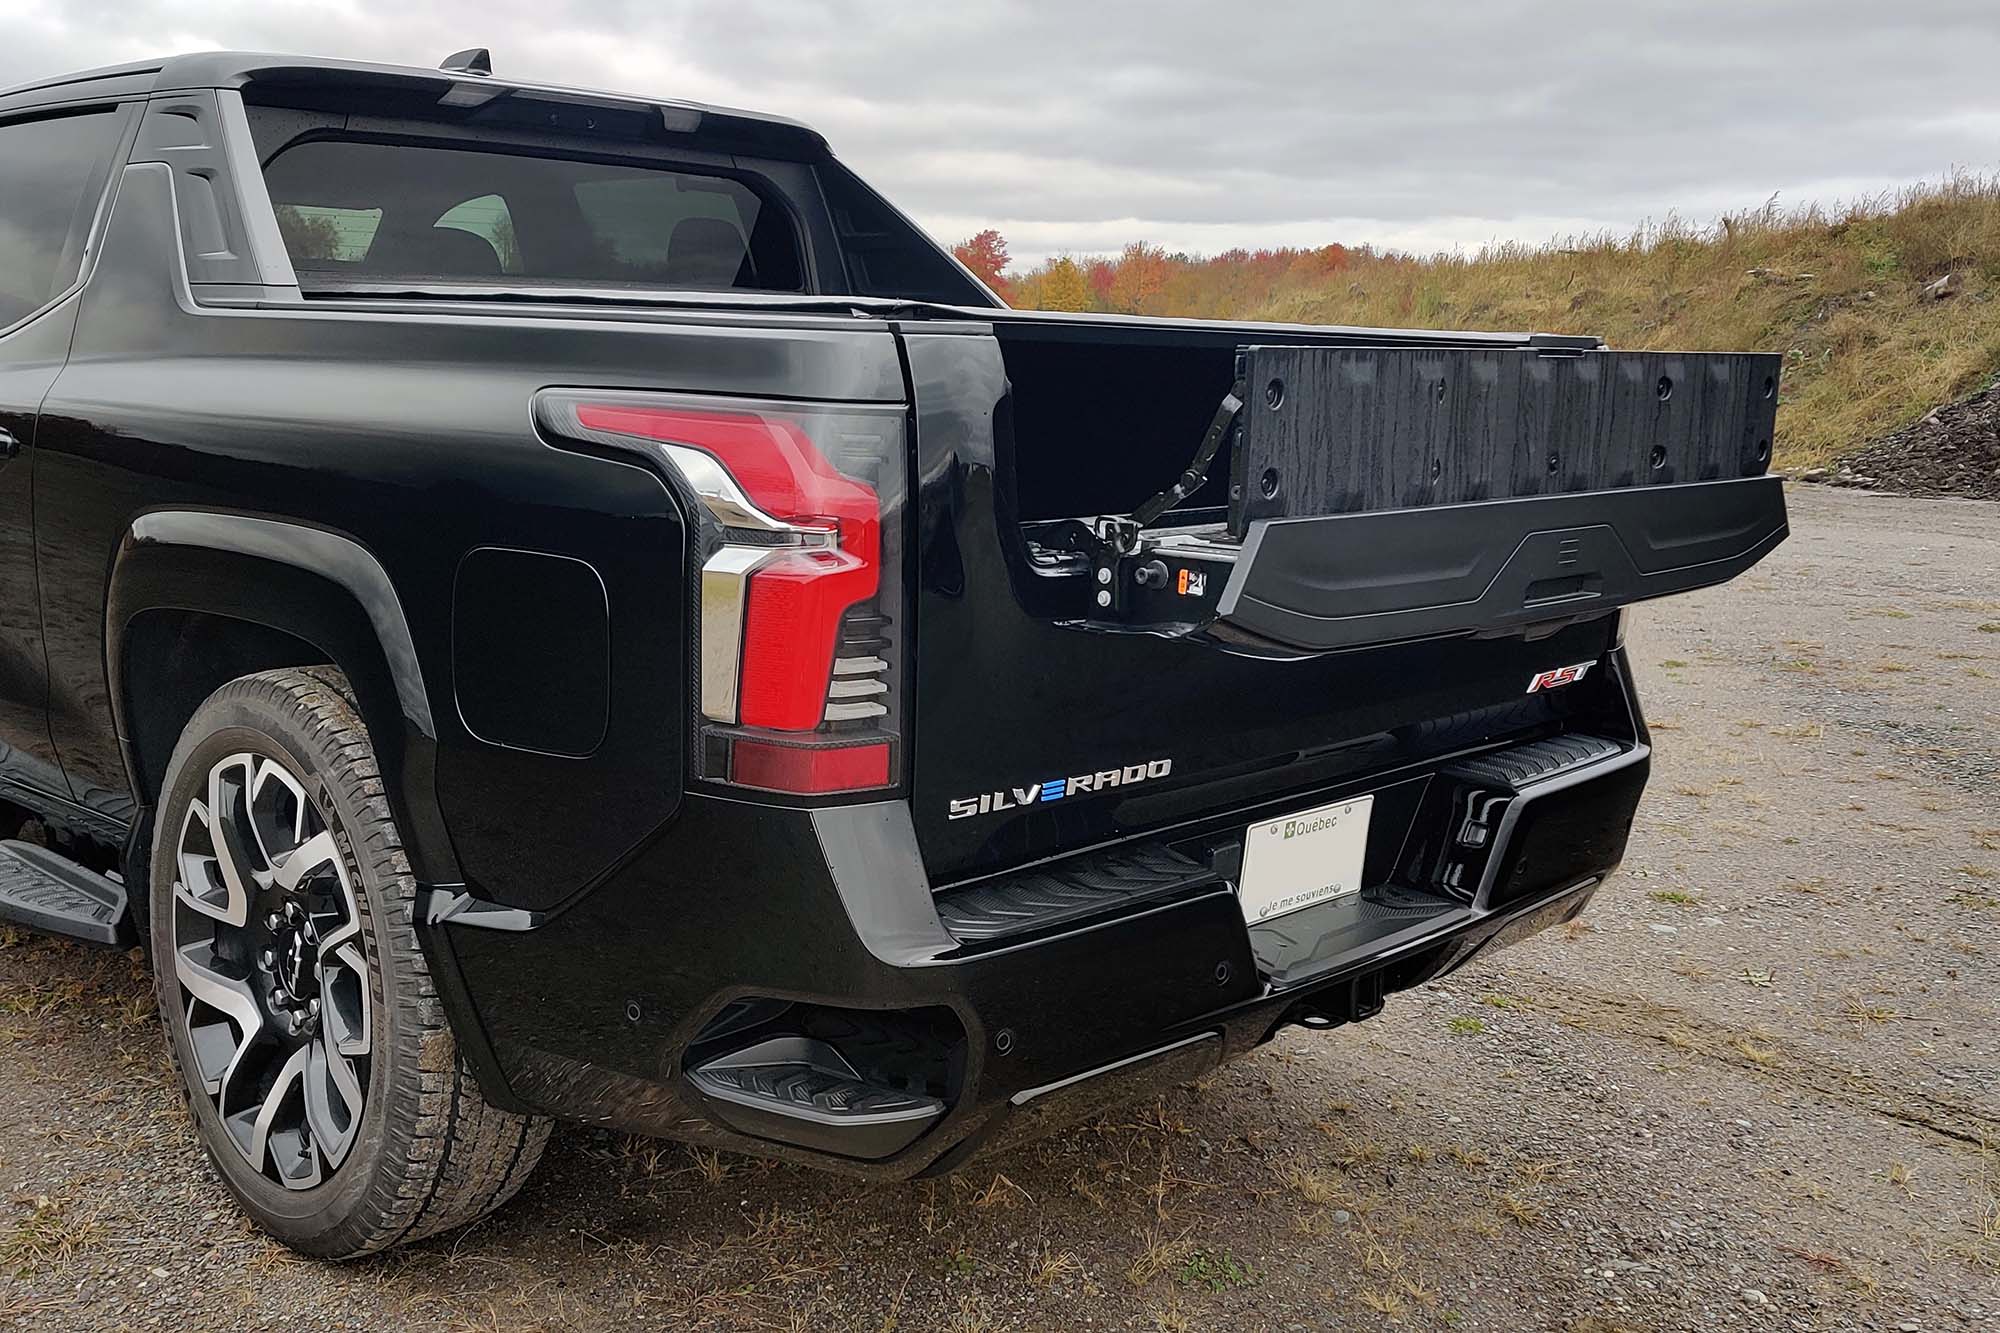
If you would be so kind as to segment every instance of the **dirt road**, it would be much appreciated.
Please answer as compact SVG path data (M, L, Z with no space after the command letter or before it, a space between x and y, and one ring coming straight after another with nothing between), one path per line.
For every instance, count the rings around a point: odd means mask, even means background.
M338 1270L301 1263L247 1230L198 1159L165 1074L147 988L131 960L8 933L0 955L0 1322L50 1330L117 1327L593 1330L629 1327L991 1329L1958 1329L2000 1325L2000 504L1899 499L1797 488L1792 541L1737 585L1642 611L1632 641L1659 754L1627 867L1582 921L1392 1003L1380 1019L1326 1036L1295 1032L1203 1084L1027 1150L970 1179L884 1188L665 1145L560 1130L542 1170L513 1207L466 1232Z

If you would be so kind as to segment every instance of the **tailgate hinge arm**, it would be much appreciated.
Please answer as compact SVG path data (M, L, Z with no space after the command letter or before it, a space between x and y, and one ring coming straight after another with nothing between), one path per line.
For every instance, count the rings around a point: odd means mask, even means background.
M1239 378L1221 401L1196 454L1174 485L1151 498L1135 510L1130 521L1137 528L1142 530L1198 490L1207 477L1208 470L1243 406L1246 382Z

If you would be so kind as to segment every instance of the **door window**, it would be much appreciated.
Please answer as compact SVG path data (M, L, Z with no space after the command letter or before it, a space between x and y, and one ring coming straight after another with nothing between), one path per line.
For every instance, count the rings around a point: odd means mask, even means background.
M101 181L118 142L119 116L110 110L0 124L0 330L41 309L70 286L79 271L84 240L101 194Z

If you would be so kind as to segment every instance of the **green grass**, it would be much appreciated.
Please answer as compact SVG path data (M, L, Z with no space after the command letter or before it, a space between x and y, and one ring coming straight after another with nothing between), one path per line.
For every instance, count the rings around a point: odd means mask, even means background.
M1217 1252L1198 1250L1181 1265L1175 1276L1182 1285L1217 1293L1250 1283L1257 1274L1227 1251Z
M1458 1016L1450 1019L1447 1026L1452 1033L1462 1035L1474 1035L1486 1032L1486 1024L1481 1018L1466 1016Z
M1699 226L1674 217L1632 232L1491 245L1473 254L1424 257L1373 253L1364 246L1201 258L1128 251L1126 265L1146 268L1146 280L1111 284L1088 297L1088 307L1153 314L1403 327L1521 330L1602 335L1619 348L1776 351L1785 359L1775 459L1782 466L1821 465L1991 380L2000 363L2000 177L1962 174L1905 190L1833 206L1765 207ZM1961 294L1942 302L1924 297L1923 287L1948 272L1960 275ZM1036 305L1044 267L1014 282L1016 304Z

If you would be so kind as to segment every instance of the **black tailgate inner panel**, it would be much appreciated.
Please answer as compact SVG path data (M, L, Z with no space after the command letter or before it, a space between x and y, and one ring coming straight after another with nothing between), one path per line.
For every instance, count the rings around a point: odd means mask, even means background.
M1723 480L1761 475L1769 463L1780 361L1777 355L1590 351L1537 348L1481 349L1252 345L1240 350L1247 404L1232 462L1230 526L1242 538L1254 520L1415 508L1509 498Z

